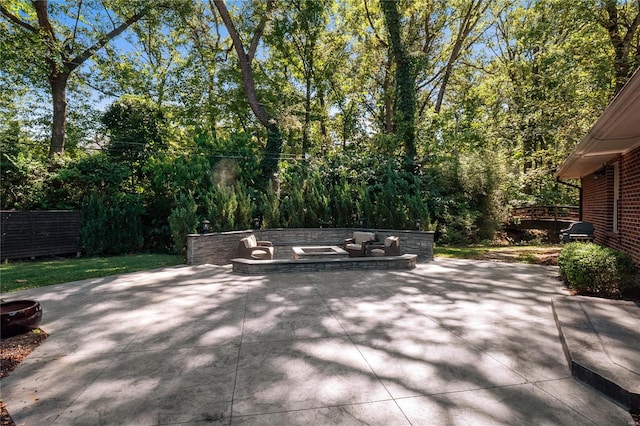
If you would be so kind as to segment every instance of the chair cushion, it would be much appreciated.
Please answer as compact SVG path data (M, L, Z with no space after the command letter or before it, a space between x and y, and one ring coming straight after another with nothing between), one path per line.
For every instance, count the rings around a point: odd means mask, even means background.
M265 250L254 250L253 252L252 250L251 257L254 259L260 259L269 258L270 256L270 252Z
M362 244L346 244L346 249L355 250L360 250L362 248L361 245Z
M398 242L398 237L392 236L386 238L385 239L384 243L385 247L391 247L397 240Z
M356 244L360 245L364 242L370 241L374 241L376 237L375 233L370 232L354 231L353 236L355 243Z
M376 248L370 250L370 254L375 257L378 257L385 256L385 251L384 249Z
M257 245L257 243L255 235L251 235L242 239L241 240L246 248L250 248L258 246Z

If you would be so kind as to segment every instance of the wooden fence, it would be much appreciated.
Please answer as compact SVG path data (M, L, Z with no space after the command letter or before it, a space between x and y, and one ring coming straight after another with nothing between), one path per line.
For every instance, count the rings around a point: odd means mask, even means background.
M80 233L82 222L81 211L4 211L0 211L1 218L0 223L1 238L0 243L0 256L1 260L10 259L22 259L49 256L74 254L79 255L81 251L80 240Z

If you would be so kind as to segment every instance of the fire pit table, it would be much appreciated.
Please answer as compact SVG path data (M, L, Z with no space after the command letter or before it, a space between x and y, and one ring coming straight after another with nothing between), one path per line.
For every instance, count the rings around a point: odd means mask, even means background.
M304 259L327 258L335 258L348 257L348 253L344 250L338 246L295 246L292 247L294 259Z

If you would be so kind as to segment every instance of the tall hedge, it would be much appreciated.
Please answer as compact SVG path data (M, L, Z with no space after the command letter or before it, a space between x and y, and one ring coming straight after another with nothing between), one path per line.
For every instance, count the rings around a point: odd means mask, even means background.
M136 196L122 195L108 199L96 194L92 194L84 200L82 208L83 214L83 226L81 230L81 241L87 255L112 255L139 252L144 245L142 218L145 212L141 200Z

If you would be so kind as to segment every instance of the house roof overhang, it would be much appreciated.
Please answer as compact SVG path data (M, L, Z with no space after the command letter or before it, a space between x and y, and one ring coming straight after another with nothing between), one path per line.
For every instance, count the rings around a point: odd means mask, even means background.
M556 173L554 177L563 179L580 178L592 174L614 159L631 151L640 146L640 67L615 97L584 137L575 148Z

